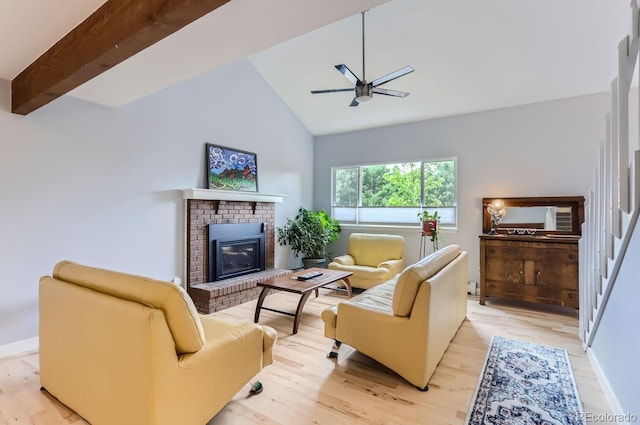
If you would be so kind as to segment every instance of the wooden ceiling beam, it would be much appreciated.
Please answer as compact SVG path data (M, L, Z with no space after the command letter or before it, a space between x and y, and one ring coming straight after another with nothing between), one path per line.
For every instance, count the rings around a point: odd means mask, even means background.
M231 0L108 0L100 8L60 40L18 75L12 82L12 112L25 115L43 106L111 68L192 22L225 4Z

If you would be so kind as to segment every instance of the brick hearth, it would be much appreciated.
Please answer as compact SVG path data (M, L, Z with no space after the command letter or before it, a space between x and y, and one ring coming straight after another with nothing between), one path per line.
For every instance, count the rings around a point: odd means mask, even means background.
M283 275L291 271L274 269L275 241L275 202L207 199L189 199L185 190L186 206L186 279L187 291L192 298L199 312L207 314L234 306L257 298L261 289L257 285L258 280ZM226 224L229 223L265 223L265 271L216 282L207 282L209 249L208 245L207 228L208 224ZM206 191L205 197L212 197L211 191Z
M226 279L222 281L191 285L190 294L198 311L208 313L226 309L258 298L261 288L256 286L259 281L292 273L292 270L275 269L271 269L234 278Z

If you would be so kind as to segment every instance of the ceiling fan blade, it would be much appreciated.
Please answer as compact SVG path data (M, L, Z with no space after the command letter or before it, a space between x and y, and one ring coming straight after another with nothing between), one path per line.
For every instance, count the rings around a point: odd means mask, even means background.
M338 64L340 65L335 65L335 68L341 73L350 81L355 85L359 84L363 84L362 83L356 76L347 66L343 64Z
M317 90L312 90L311 93L314 94L328 93L339 92L343 92L352 91L355 89L353 88L346 88L342 89L337 89Z
M404 98L405 97L409 95L411 93L399 91L386 89L382 88L375 88L374 86L373 91L374 93L391 96Z
M349 106L352 107L356 107L360 104L359 103L356 99L355 96L354 98Z
M407 66L388 74L373 81L372 80L372 85L375 87L386 83L403 76L414 71L415 70L411 66Z

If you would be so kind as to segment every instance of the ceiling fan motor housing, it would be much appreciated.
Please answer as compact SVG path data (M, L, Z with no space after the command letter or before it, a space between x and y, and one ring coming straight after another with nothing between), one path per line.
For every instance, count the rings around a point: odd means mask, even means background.
M361 85L360 84L356 85L355 90L355 96L358 101L367 100L373 96L373 87L371 83L365 83Z

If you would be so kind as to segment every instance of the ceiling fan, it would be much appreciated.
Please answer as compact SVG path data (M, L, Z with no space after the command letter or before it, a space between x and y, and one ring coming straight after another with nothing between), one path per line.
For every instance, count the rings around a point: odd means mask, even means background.
M415 70L410 66L406 66L402 68L376 79L371 82L367 82L365 78L365 10L362 13L362 81L344 64L335 65L335 68L347 78L351 83L356 84L354 88L333 89L321 90L312 90L311 93L315 94L339 92L345 92L355 90L355 96L350 105L352 107L358 106L360 102L368 101L372 98L374 93L384 95L404 98L410 94L405 92L380 88L379 86L410 73Z

